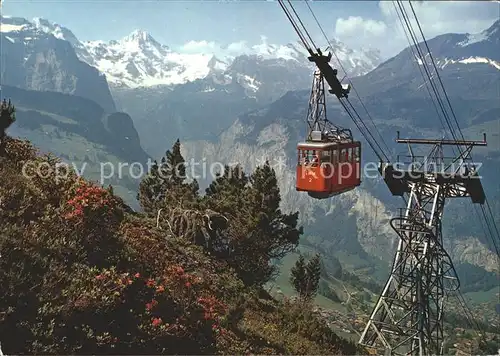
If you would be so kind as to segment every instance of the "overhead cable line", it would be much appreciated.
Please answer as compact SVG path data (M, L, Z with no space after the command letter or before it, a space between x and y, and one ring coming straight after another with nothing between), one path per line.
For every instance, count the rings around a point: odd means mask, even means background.
M485 333L484 332L479 324L474 317L473 313L468 306L464 297L460 291L456 291L457 297L459 304L462 308L467 319L471 327L482 340L482 341L486 343Z
M295 10L295 9L291 3L291 2L292 1L288 0L288 2L290 5L290 6L296 17L302 26L306 34L309 38L311 42L314 49L318 49L320 48L316 46L309 33Z
M481 209L484 217L485 217L486 224L489 232L490 232L490 236L494 246L497 256L500 256L498 246L493 234L492 230L493 230L488 220L487 218L486 220L486 214L485 209L483 205L481 205ZM495 230L496 229L496 225L494 225ZM494 223L494 219L492 218L493 223ZM498 229L497 231L496 230L498 236Z
M500 234L494 218L493 212L492 211L488 200L486 200L486 205L492 219L492 223L497 235L497 237L500 237ZM495 246L497 250L497 254L500 256L498 247L497 247L495 242Z
M437 77L441 86L443 92L447 103L449 107L460 136L462 140L465 140L464 136L452 106L445 88L438 70L433 56L431 52L419 21L414 8L410 0L409 3L416 22L423 39L423 43L424 43L427 50L433 66ZM498 228L488 200L485 196L485 202L488 210L489 216L487 216L486 211L482 205L481 207L481 211L484 219L490 232L490 237L492 241L495 248L496 253L500 258L499 249L497 244L497 240L500 240L500 236ZM455 133L453 128L450 122L448 122L451 131L454 138L456 139ZM471 154L468 155L473 165L474 161ZM496 231L496 239L492 231L492 230ZM462 154L459 145L458 147L460 154ZM490 226L490 220L491 218L491 223L493 230ZM474 209L478 209L475 206ZM411 27L411 23L409 26Z
M304 46L308 52L313 52L311 51L311 47L307 42L307 41L300 30L289 12L289 11L282 2L282 0L278 0L279 3L286 15L298 35Z
M435 63L434 58L429 48L427 41L423 32L419 21L417 17L413 6L410 1L408 1L420 32L422 36L425 45L432 63L435 69L436 75L442 88L445 97L453 117L456 125L461 136L462 140L465 140L461 130L456 116L446 91L440 75Z
M416 66L417 67L423 79L423 82L426 88L433 106L440 121L445 134L444 139L447 135L447 129L437 106L435 98L432 95L431 90L429 87L430 81L428 82L422 69L418 62ZM410 58L410 62L413 62L413 59L417 59L419 58L415 52L414 48L411 41L406 29L402 18L394 1L392 1L395 11L397 15L402 26L403 32L409 44L409 48L412 54L409 53ZM455 150L452 145L452 149L455 155Z
M348 81L362 106L371 122L374 128L381 140L390 155L391 151L385 141L383 137L376 126L372 117L369 113L365 105L361 99L359 94L355 87L352 83L351 79L348 77L347 72L341 62L339 58L335 52L331 43L328 37L322 27L313 11L308 2L308 0L304 0L307 6L315 21L327 42L329 47L337 60L338 63L344 73L345 77ZM384 155L387 161L391 161L385 154L378 143L377 144ZM348 99L345 100L352 106ZM376 143L375 138L372 137ZM368 128L366 129L370 132Z
M350 102L348 101L349 106L347 105L339 98L341 104L349 116L353 121L367 141L370 146L380 160L382 162L382 156L385 156L386 160L389 161L388 157L383 151L377 141ZM314 53L307 41L299 26L289 10L282 0L278 0L279 3L303 43L311 56L318 56L318 54ZM315 47L312 37L308 33L303 23L291 2L288 0L288 4L300 24ZM322 56L321 49L316 48L317 52ZM380 153L375 147L376 144L380 148Z
M385 153L378 142L373 136L371 132L367 127L364 122L360 119L361 122L366 130L377 146L382 154L383 154L386 160L386 162L390 162L390 160L388 156ZM350 101L346 99L346 100L350 107L354 112L357 116L359 119L360 117L359 115L355 108ZM373 151L374 150L375 152L374 148L368 140L367 141L370 145ZM378 155L379 160L382 161L381 157ZM365 137L366 139L366 134Z
M457 140L454 130L451 124L451 121L448 114L446 110L442 99L433 80L432 74L430 73L426 59L420 46L419 42L411 24L409 17L404 7L400 1L396 1L399 7L403 21L404 21L403 25L407 27L411 37L416 50L419 56L418 60L419 59L429 80L429 83L435 95L446 122L449 128L451 134L454 140ZM461 147L457 145L460 155L462 154ZM410 48L412 45L410 42Z

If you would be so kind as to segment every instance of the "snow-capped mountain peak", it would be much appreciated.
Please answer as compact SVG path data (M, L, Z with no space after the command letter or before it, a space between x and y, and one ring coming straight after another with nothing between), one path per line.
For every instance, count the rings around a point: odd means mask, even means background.
M146 31L140 29L136 29L128 35L120 40L116 41L117 42L127 47L127 48L131 48L135 50L144 49L150 46L158 48L162 48L168 51L168 47L161 44L153 38L151 34Z
M135 30L128 35L121 39L107 42L101 41L88 41L83 43L92 60L91 64L104 73L111 85L134 88L161 85L169 85L180 84L207 76L210 70L209 63L213 56L208 54L197 54L185 55L174 52L167 46L163 45L153 38L151 34L143 30Z
M489 42L498 43L500 39L500 20L497 20L488 28L478 33L472 34L466 34L465 39L458 44L459 46L464 47L472 45L476 43L485 42Z
M31 23L35 28L43 32L51 34L55 37L59 39L68 41L73 47L80 46L80 42L76 36L75 36L71 30L56 23L52 23L48 20L40 17L34 17Z
M126 41L141 41L145 42L150 40L154 40L150 34L147 31L139 29L132 31L128 36L124 37L125 42Z
M7 16L0 15L0 32L4 33L11 32L18 32L23 31L27 29L31 26L32 26L30 22L23 18Z
M500 52L498 51L500 43L500 20L497 20L492 26L481 32L472 34L468 33L464 34L447 34L439 36L429 41L433 54L437 59L437 64L442 68L450 64L457 65L487 65L500 70Z
M235 80L242 83L252 91L257 90L258 83L266 79L272 73L280 73L285 76L291 71L295 73L309 73L313 68L313 64L307 59L308 53L299 42L286 44L271 44L264 35L259 43L250 45L243 41L226 45L212 44L203 50L197 50L200 43L192 41L176 51L159 42L149 33L142 29L136 29L123 38L109 41L98 40L81 42L68 28L41 18L35 18L30 22L21 18L10 19L4 18L2 22L2 32L11 31L24 31L29 28L31 34L26 33L25 38L31 37L32 33L45 33L70 43L73 47L79 59L96 68L106 76L108 83L114 86L131 88L181 84L210 76L216 76L217 81L229 83ZM340 42L333 40L334 51L339 57L350 76L354 76L366 73L380 63L380 57L370 52L352 50Z

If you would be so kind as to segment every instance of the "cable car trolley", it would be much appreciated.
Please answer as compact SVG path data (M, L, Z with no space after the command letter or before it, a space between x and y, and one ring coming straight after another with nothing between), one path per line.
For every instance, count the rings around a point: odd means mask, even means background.
M308 192L311 197L318 199L325 199L349 191L360 185L361 165L361 145L359 141L354 141L350 130L341 128L334 125L326 119L326 104L324 88L324 79L321 71L315 70L307 117L308 129L306 141L297 145L298 154L296 176L296 190Z

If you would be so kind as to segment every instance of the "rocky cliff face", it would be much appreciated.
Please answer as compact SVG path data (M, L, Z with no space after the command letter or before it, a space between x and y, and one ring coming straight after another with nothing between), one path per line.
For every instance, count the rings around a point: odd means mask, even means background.
M448 238L445 242L445 246L448 252L454 261L466 262L476 266L481 267L488 271L498 273L500 272L498 262L498 258L494 252L489 249L475 237L470 236L453 240Z
M390 226L389 221L394 216L394 212L387 203L373 195L372 182L362 183L361 187L331 199L318 201L301 192L295 191L295 152L286 148L295 145L295 141L290 142L291 130L288 125L281 123L272 123L262 128L253 143L248 143L247 136L255 130L255 125L249 125L237 120L230 128L221 135L219 142L199 141L182 142L182 152L188 163L194 168L187 171L200 181L202 186L213 179L223 164L241 164L248 173L267 160L273 165L279 179L283 211L300 211L300 224L305 225L305 235L314 234L321 234L322 238L332 240L342 252L359 259L364 259L365 254L372 257L387 269L390 265L398 242L397 236ZM497 266L495 254L482 242L476 237L459 237L445 234L446 245L455 263L467 262L493 272ZM402 201L394 198L391 204L402 205ZM356 246L360 246L362 250L356 250Z
M252 131L254 127L243 124L238 120L225 132L220 136L220 141L216 143L205 141L189 141L182 144L183 155L187 158L188 164L194 162L198 165L194 172L198 180L205 183L203 178L210 181L223 164L241 164L248 173L258 166L268 160L275 170L279 178L283 210L288 211L300 211L300 223L307 226L318 224L326 225L329 219L333 221L332 213L340 214L344 217L354 216L356 221L355 235L339 237L345 239L357 239L365 251L371 255L387 260L388 254L392 253L396 241L388 222L391 215L382 202L375 198L365 188L360 188L331 199L320 201L316 200L301 192L297 192L295 188L295 174L294 165L295 155L286 150L290 143L288 129L285 125L278 123L271 124L262 129L253 145L241 141L248 133ZM332 236L332 232L322 231L327 235Z
M13 18L1 17L0 38L2 45L2 65L0 69L2 78L2 84L14 86L25 89L41 91L52 91L75 95L90 99L96 102L108 112L116 111L115 105L108 86L105 76L99 73L97 69L79 60L71 43L65 40L57 38L52 34L45 32L38 27L36 23L32 23L22 18Z

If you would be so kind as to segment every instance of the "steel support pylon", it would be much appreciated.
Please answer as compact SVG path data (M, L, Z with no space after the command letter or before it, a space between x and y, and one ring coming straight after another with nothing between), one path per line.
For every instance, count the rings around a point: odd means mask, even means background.
M314 132L321 136L321 140L338 141L353 141L352 132L348 129L339 127L331 123L327 118L326 101L324 77L321 71L315 69L309 102L307 116L306 120L307 126L306 141L315 141Z
M449 292L456 291L459 287L459 281L450 257L444 249L441 227L441 223L446 199L470 196L474 202L483 203L484 194L476 171L466 163L473 145L485 145L485 142L456 141L452 143L435 140L397 140L409 144L411 163L407 166L401 165L397 168L391 164L383 164L381 168L385 180L394 195L408 195L407 204L391 222L392 227L398 235L399 240L390 275L360 338L359 343L389 355L442 355L444 338L443 325L443 315L446 298ZM443 145L468 145L461 154L447 163L443 153ZM411 143L424 144L434 144L430 154L419 160L410 147Z

